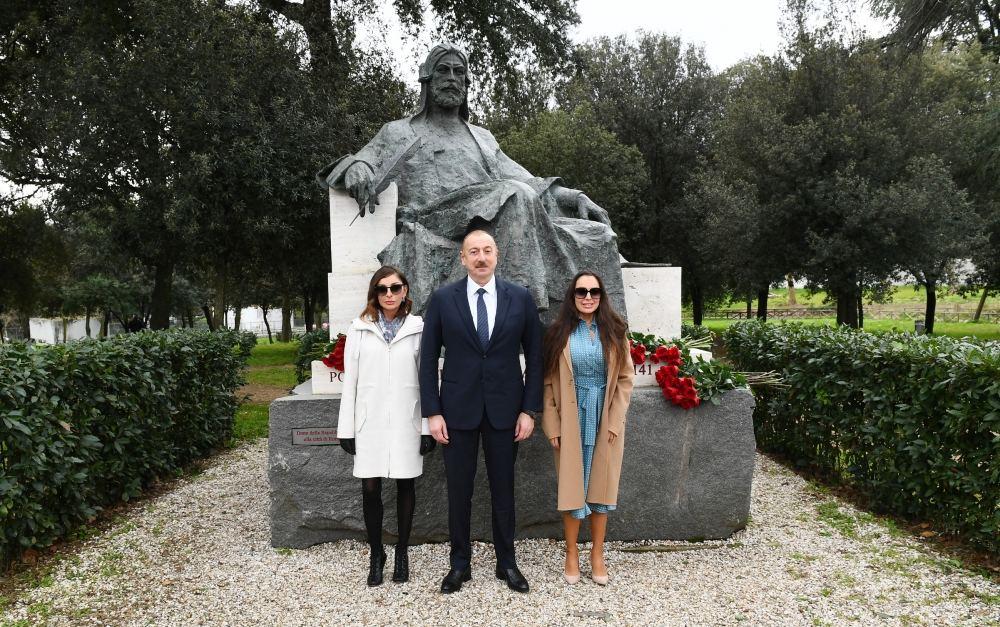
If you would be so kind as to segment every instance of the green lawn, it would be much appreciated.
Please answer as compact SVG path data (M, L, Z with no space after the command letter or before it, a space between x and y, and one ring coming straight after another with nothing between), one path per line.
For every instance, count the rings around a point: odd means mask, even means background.
M895 286L890 303L910 305L922 305L926 302L925 291L923 287L915 287L911 285ZM821 291L811 295L804 289L799 288L795 290L797 306L820 307L834 307L834 303L825 303L826 293ZM977 306L982 292L978 291L964 295L954 294L938 295L938 305L959 303L971 307ZM788 308L788 288L772 288L769 293L768 304L769 308ZM1000 308L1000 296L992 296L987 298L985 306L987 310ZM745 303L734 303L719 307L723 309L745 309ZM756 301L753 308L756 310Z
M298 342L268 344L260 341L254 348L248 363L247 383L252 385L271 386L286 391L296 385L294 369L294 361L298 348ZM268 437L268 413L269 407L268 403L244 402L237 410L233 432L232 442Z
M297 385L294 368L294 365L276 365L274 366L264 366L252 367L247 374L247 382L250 384L276 386L290 389Z
M990 323L950 323L936 322L935 327L935 335L945 335L958 338L968 336L989 340L1000 340L1000 324ZM912 322L892 320L872 320L866 322L864 329L871 332L883 332L895 330L911 332L915 329ZM705 319L702 324L717 334L721 334L737 320L717 319ZM793 321L805 324L834 326L836 319L828 318L806 318ZM777 324L782 322L771 322Z
M236 441L268 437L268 405L261 403L244 403L237 409L232 439Z
M269 344L259 339L257 344L253 350L248 364L250 367L261 366L269 366L288 365L293 364L298 348L298 342L280 343Z

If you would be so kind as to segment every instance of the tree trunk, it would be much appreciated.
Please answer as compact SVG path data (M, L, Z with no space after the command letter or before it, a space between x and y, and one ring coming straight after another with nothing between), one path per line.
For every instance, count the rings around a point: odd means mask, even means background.
M748 296L746 302L746 319L749 320L752 316L752 303L753 301L752 296Z
M155 330L163 330L169 328L170 316L172 304L172 284L174 268L173 262L164 260L157 265L154 270L154 283L151 298L149 328Z
M85 311L85 330L87 338L91 338L91 308L86 306Z
M854 328L858 328L858 305L857 300L856 289L854 286L837 289L834 294L837 305L837 326L845 325Z
M863 293L859 288L857 295L857 310L858 328L864 328L864 320L863 297Z
M214 328L221 329L226 327L226 313L225 288L226 280L225 271L216 273L214 284Z
M321 310L318 304L320 298L318 292L314 291L312 299L312 316L314 328L322 324L322 317Z
M989 291L990 285L983 285L983 292L978 304L974 317L973 322L979 322L986 302Z
M924 322L926 335L932 335L934 328L934 322L936 310L936 280L927 278L925 282L926 294L925 322Z
M104 310L102 320L100 332L100 338L107 338L109 333L109 327L111 316L110 312L108 310Z
M260 4L278 12L288 19L300 25L305 33L309 44L310 67L313 81L320 88L329 91L337 86L335 72L344 65L336 31L334 27L331 0L305 0L300 3L283 0L261 0Z
M202 304L202 310L209 328L209 330L214 332L216 330L211 309L209 308L207 304Z
M234 324L233 326L234 330L239 331L241 327L241 320L242 306L239 304L234 304Z
M786 275L788 297L787 302L788 306L797 306L796 291L793 278L791 274Z
M312 332L314 325L314 303L311 288L306 287L302 292L303 300L303 310L306 332Z
M274 343L271 329L269 324L268 317L268 308L262 304L260 307L262 310L264 324L268 335L269 345Z
M286 343L291 341L291 334L292 300L290 295L287 292L282 295L282 320L281 341Z
M700 325L703 323L704 309L704 294L700 284L692 283L690 286L690 290L692 302L692 309L693 325Z
M30 328L30 316L27 314L21 314L20 320L23 340L27 340L31 339Z
M757 319L763 321L767 320L768 301L769 291L769 286L757 291Z
M0 318L0 344L6 343L5 342L5 338L4 333L5 327L4 322L2 318Z

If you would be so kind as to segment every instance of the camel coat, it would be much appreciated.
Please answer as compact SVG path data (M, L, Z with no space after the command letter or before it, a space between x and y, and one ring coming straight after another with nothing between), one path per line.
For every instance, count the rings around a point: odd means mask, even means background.
M561 437L560 448L554 452L558 484L558 511L570 511L584 506L582 449L577 402L570 349L568 341L555 373L547 375L544 380L544 402L542 428L547 438ZM596 441L586 502L616 505L622 461L626 415L634 382L634 369L630 359L620 364L613 351L609 357L604 405ZM609 431L617 435L613 444L609 444Z

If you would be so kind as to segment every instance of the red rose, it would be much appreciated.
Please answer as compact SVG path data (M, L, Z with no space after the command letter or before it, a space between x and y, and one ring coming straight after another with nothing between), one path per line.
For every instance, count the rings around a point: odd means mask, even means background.
M682 362L679 349L675 346L671 346L664 351L660 357L661 360L670 365L679 366L683 363Z
M646 351L644 345L638 344L633 347L630 352L634 364L639 365L643 364L645 361L645 357Z
M666 361L669 351L666 346L661 345L656 348L653 358L655 362Z
M663 386L665 380L668 375L667 366L661 366L655 373L655 378L658 385Z

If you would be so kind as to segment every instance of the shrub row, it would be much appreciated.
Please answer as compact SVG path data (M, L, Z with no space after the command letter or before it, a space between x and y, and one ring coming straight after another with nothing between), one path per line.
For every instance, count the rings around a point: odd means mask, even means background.
M43 548L93 516L106 504L134 497L153 480L173 472L224 444L231 432L237 402L234 393L243 380L245 362L256 339L250 334L185 330L130 334L103 341L87 340L60 345L14 343L0 347L0 568L28 548Z
M848 483L867 493L876 509L934 522L947 531L964 534L974 543L994 553L1000 552L1000 344L898 333L876 335L857 330L769 324L750 321L733 325L724 335L729 357L740 370L781 372L788 389L759 389L754 421L757 441L764 450L779 453L830 478Z

